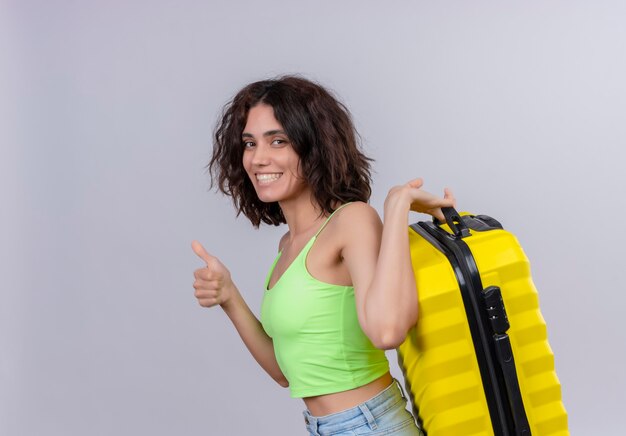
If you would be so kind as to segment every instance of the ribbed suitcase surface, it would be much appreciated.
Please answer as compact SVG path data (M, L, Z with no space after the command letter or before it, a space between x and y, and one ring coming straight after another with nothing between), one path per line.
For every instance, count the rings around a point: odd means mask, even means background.
M560 385L554 369L554 357L547 340L546 326L539 309L538 295L531 278L529 262L515 237L507 231L497 228L470 229L462 241L471 253L468 263L476 262L474 266L460 265L451 260L446 245L460 239L451 235L452 231L448 225L437 226L431 223L420 223L409 228L411 253L419 296L419 320L398 350L399 360L415 410L428 436L491 435L568 435L567 415L562 403ZM526 427L515 427L508 395L502 379L502 369L491 346L476 344L479 330L491 341L492 332L476 321L472 331L467 306L473 304L460 292L472 284L472 268L477 268L472 292L477 293L477 282L482 288L499 287L510 326L506 334L512 350L524 417ZM432 235L443 230L445 235L440 241ZM471 224L485 224L478 219L469 218Z

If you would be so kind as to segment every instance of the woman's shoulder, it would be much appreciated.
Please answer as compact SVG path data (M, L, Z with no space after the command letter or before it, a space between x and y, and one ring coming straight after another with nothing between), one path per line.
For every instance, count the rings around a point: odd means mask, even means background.
M341 215L346 216L353 218L361 216L373 218L374 217L379 218L378 213L371 205L365 202L361 201L356 201L344 204L340 211L336 212Z
M337 212L335 217L330 222L335 221L327 233L326 237L330 244L339 252L341 257L366 255L368 253L377 252L382 235L383 225L377 211L370 205L364 202L359 201L347 205Z
M362 231L368 229L377 229L382 228L382 223L378 213L370 204L361 201L357 201L345 205L342 209L337 212L336 223L340 231L349 233Z

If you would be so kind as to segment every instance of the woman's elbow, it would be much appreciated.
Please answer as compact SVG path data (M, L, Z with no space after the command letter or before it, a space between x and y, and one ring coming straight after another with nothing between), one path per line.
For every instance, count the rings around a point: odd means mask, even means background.
M281 387L285 388L289 387L289 383L287 379L283 376L281 377L275 377L274 379Z
M409 331L417 323L417 313L413 313L409 316L397 318L392 322L389 322L389 316L379 320L376 326L370 325L364 330L372 343L377 348L385 350L398 348L404 341Z
M370 338L374 346L379 349L386 350L395 349L399 347L404 341L406 337L408 329L402 328L396 328L392 329L389 329L374 337L375 338Z

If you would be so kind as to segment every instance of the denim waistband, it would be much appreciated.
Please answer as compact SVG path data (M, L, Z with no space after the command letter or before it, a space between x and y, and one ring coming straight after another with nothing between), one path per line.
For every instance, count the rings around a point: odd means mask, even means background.
M400 383L394 378L392 383L385 389L375 396L361 404L349 409L328 415L318 417L314 416L307 410L303 411L305 422L311 433L317 434L318 430L327 433L332 433L335 427L339 428L356 427L368 423L374 431L376 428L376 418L383 414L389 409L403 399L406 400Z

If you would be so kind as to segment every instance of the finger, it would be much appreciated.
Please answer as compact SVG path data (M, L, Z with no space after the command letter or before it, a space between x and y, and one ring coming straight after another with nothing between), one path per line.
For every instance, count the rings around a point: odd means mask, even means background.
M212 298L218 298L219 293L215 290L197 289L196 289L194 293L195 298L199 299L204 299L204 300Z
M446 187L445 189L444 187L444 198L449 199L455 199L454 195L451 189Z
M420 188L423 184L423 179L421 178L416 178L418 179L414 179L408 182L408 185L412 187L413 188Z
M441 222L445 223L446 221L445 215L443 213L440 207L436 209L431 211L431 214Z
M194 281L193 285L194 289L201 290L199 289L206 290L218 290L222 288L223 284L221 280L206 280L198 279Z
M192 243L192 248L195 253L199 257L208 265L212 257L205 249L200 242L199 242L195 240Z
M218 299L216 298L208 298L204 299L198 299L198 301L199 305L203 307L208 308L215 306L218 304Z
M451 189L449 188L445 188L444 191L444 199L450 201L453 207L456 207L456 199Z
M204 282L215 281L219 281L223 278L223 274L220 272L215 270L210 267L204 267L206 268L201 268L194 271L194 278L200 281Z
M194 278L198 280L203 280L204 278L205 273L203 272L208 268L201 268L194 271Z

